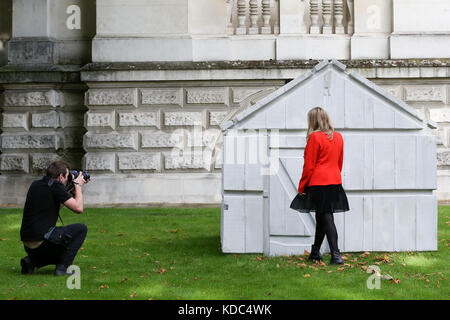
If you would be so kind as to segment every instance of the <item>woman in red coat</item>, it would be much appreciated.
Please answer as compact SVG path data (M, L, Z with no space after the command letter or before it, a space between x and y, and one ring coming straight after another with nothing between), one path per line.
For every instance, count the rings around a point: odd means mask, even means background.
M316 219L316 228L315 239L309 258L311 260L323 260L319 250L326 234L330 248L331 254L331 259L330 264L341 264L343 263L338 246L338 236L334 221L333 213L348 211L349 209L348 201L344 190L342 186L341 174L343 162L343 139L341 134L335 131L330 119L325 110L319 107L311 109L308 113L308 128L306 137L307 143L304 153L304 162L302 176L299 183L298 190L298 194L291 204L292 209L302 212L307 212L314 211Z

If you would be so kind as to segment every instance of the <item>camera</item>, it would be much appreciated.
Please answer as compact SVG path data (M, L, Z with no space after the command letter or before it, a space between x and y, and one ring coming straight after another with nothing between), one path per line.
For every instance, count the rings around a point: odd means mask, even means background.
M69 192L73 197L74 195L74 184L73 182L74 178L78 177L79 173L79 171L75 170L70 170L68 176L68 181L66 187L66 191ZM82 174L84 180L86 181L90 180L90 175L87 171L83 171Z

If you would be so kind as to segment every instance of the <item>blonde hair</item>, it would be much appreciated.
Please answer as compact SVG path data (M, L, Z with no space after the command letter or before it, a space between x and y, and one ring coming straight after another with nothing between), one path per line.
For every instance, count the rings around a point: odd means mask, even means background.
M333 139L334 128L329 116L323 108L319 107L315 107L309 111L307 115L308 125L306 140L308 141L310 136L312 132L322 131L329 136L329 140Z

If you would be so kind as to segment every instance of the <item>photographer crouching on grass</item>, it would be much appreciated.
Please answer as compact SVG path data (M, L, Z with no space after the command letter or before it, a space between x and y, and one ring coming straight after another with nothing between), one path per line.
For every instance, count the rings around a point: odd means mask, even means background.
M79 214L83 213L83 203L82 186L89 181L89 175L81 172L75 177L76 171L70 172L70 165L63 161L54 161L48 166L46 175L41 180L37 180L32 183L28 191L24 208L20 234L27 256L21 259L21 274L32 274L36 268L40 268L47 265L56 265L55 275L68 275L67 269L72 263L87 234L87 228L85 224L78 223L55 228L58 217L62 220L59 214L60 208L64 205L72 211ZM68 190L71 186L73 190Z

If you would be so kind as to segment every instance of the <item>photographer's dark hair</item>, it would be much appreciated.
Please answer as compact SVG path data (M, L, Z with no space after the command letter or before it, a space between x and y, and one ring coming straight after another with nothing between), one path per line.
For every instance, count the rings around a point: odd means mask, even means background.
M48 166L46 174L48 178L49 177L55 179L61 174L63 174L64 178L66 175L66 169L69 169L70 171L70 164L64 161L54 161Z

